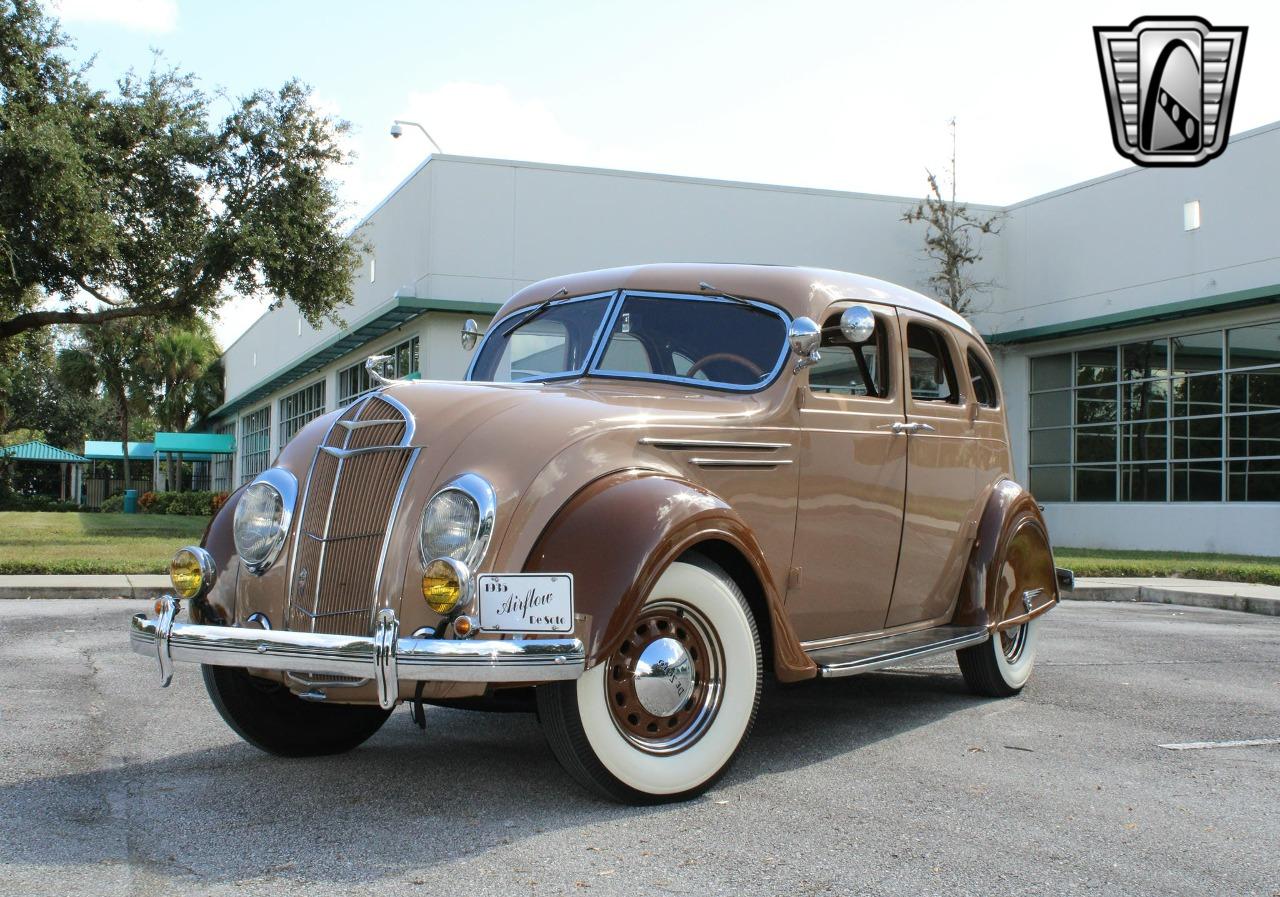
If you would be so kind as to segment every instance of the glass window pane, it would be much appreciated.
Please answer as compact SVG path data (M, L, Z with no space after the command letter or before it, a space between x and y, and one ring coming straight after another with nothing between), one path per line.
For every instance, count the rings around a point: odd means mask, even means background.
M1229 330L1227 335L1228 341L1230 367L1234 368L1270 364L1280 364L1280 321Z
M995 381L994 377L985 362L970 348L965 354L973 391L973 399L981 406L993 408L998 405Z
M946 339L935 329L912 322L907 327L908 345L908 360L911 384L911 395L913 400L958 404L959 394L954 367Z
M1071 426L1071 410L1072 394L1070 389L1056 392L1037 394L1031 395L1031 427Z
M1070 501L1070 486L1071 468L1067 466L1055 467L1034 467L1030 469L1030 484L1031 492L1039 502Z
M1222 477L1222 462L1205 462L1189 463L1183 462L1173 464L1171 477L1172 499L1176 501L1221 501Z
M1177 459L1222 458L1222 420L1219 416L1186 420L1174 420L1173 425L1173 437L1171 445L1171 457Z
M1145 461L1164 460L1166 456L1166 421L1156 421L1122 426L1122 461Z
M1117 441L1116 427L1112 425L1103 427L1084 427L1076 429L1076 463L1100 463L1116 461Z
M1277 410L1280 410L1280 368L1273 368L1229 375L1230 412Z
M1168 339L1159 339L1125 344L1121 348L1123 379L1128 380L1167 376L1168 372Z
M1237 458L1254 458L1268 456L1280 456L1280 413L1234 416L1229 418L1229 456Z
M1223 340L1222 331L1214 331L1207 333L1172 338L1174 358L1173 363L1174 374L1195 373L1205 371L1217 371L1222 369L1222 350Z
M1117 377L1117 346L1081 351L1077 353L1076 384L1083 386L1115 381Z
M1250 461L1232 461L1228 463L1229 480L1228 485L1228 496L1230 501L1259 501L1276 502L1280 501L1280 460L1252 460Z
M1111 422L1116 421L1117 405L1117 386L1103 386L1076 390L1076 422L1081 425Z
M1087 501L1115 502L1116 498L1116 467L1075 467L1075 501Z
M1144 464L1140 465L1122 465L1120 485L1121 489L1121 501L1137 501L1162 502L1167 500L1167 469L1165 464Z
M1030 435L1030 464L1063 463L1070 463L1070 448L1071 429L1033 430Z
M1072 364L1070 352L1056 355L1032 358L1030 362L1031 370L1031 387L1033 391L1059 388L1071 386L1071 368Z
M1171 414L1178 417L1211 414L1220 414L1222 410L1222 374L1210 374L1188 377L1177 377L1172 382L1173 404Z
M1167 416L1168 398L1168 380L1149 380L1136 383L1125 384L1122 388L1124 397L1124 416L1126 420L1162 419Z

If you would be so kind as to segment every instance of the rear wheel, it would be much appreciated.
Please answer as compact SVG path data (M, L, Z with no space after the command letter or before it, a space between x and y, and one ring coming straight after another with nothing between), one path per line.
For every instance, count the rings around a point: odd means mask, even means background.
M727 769L753 725L761 687L761 650L755 621L737 585L716 565L700 560L674 563L663 573L616 653L574 682L553 683L536 688L539 716L553 753L576 780L604 798L631 803L656 803L690 798L708 789Z
M978 694L993 697L1005 697L1017 694L1027 682L1032 672L1038 640L1040 620L1029 621L1013 628L995 633L987 642L962 649L956 654L964 679L970 690Z
M226 723L245 741L269 753L289 757L321 756L342 753L355 748L376 733L392 712L376 706L332 704L303 701L283 685L249 675L244 669L207 665L202 667L204 682L215 707Z

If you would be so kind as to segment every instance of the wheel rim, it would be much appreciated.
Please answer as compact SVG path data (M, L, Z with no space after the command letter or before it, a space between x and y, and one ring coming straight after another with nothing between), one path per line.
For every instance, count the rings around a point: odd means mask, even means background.
M1021 658L1027 642L1027 634L1028 624L1025 623L1000 632L999 634L1002 652L1009 663L1015 663Z
M650 754L675 754L690 748L707 730L719 710L723 691L723 651L713 629L695 609L678 601L663 601L646 606L625 640L611 658L604 678L605 696L614 723L621 735L636 748Z

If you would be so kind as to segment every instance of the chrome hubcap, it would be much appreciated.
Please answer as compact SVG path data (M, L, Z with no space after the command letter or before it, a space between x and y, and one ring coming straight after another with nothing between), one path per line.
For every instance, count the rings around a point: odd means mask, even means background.
M667 637L655 640L645 647L636 663L633 675L636 697L645 710L654 716L663 717L670 716L684 707L692 695L695 682L693 662L682 644L676 639Z

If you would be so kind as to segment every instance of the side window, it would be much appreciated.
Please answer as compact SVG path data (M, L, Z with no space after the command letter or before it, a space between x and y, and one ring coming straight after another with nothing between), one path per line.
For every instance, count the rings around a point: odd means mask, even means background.
M852 344L843 335L839 327L840 316L836 313L826 320L822 329L822 339L819 350L820 360L809 368L809 383L811 391L836 394L882 398L887 397L889 364L887 348L887 331L883 319L877 317L877 327L873 338L862 344Z
M975 401L982 406L992 408L998 407L998 399L995 380L990 368L971 347L966 353L966 357Z
M913 400L954 404L959 404L960 394L953 362L944 336L934 328L913 322L908 324L907 332L911 395Z

